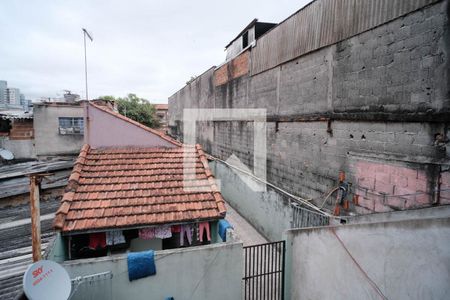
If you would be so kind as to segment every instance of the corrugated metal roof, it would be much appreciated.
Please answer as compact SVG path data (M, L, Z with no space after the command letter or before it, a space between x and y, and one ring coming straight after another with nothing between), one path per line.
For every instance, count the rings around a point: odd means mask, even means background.
M4 120L19 119L33 119L33 112L27 112L20 110L3 110L5 111L0 111L0 118Z
M252 66L251 71L252 75L259 73L319 48L333 44L382 24L430 4L435 3L442 0L317 0L304 7L257 40L256 47L252 48Z

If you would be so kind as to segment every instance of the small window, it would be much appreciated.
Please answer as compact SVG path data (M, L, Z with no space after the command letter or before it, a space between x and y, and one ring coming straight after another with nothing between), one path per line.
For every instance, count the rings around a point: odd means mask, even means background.
M75 117L76 118L70 117L60 117L59 120L59 134L64 135L83 135L84 133L84 122L83 118Z
M248 31L247 31L243 34L242 39L242 46L244 50L248 45Z

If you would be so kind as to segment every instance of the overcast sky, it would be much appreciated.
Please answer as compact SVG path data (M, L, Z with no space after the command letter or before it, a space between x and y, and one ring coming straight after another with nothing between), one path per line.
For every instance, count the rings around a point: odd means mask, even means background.
M255 17L264 22L280 22L310 1L304 0L205 1L97 0L50 0L32 1L0 0L0 80L7 80L9 86L18 88L30 99L62 96L64 88L84 96L84 64L82 26L93 32L94 42L88 44L89 98L105 95L124 96L131 92L156 103L166 103L168 97L182 87L191 76L200 74L211 66L220 64L225 58L224 46L232 39Z

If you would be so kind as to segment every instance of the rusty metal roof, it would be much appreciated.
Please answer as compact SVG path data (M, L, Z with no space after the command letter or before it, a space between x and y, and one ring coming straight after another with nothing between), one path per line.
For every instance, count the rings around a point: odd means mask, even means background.
M3 110L5 111L0 111L0 118L4 120L23 119L33 119L33 112L26 112L22 110Z

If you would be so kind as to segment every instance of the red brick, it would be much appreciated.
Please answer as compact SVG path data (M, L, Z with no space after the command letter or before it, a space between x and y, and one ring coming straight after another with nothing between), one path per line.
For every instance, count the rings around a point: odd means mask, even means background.
M362 196L360 196L359 199L359 206L363 207L364 208L368 209L372 211L374 210L374 201L370 199L366 198Z
M382 193L390 195L392 195L394 191L394 187L392 184L383 182L384 181L376 181L375 186L375 191L378 193Z

